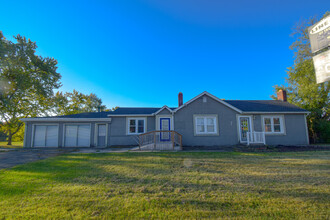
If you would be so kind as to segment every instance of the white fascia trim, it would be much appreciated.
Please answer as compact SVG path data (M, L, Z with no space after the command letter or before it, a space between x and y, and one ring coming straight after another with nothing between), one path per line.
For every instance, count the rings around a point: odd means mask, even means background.
M110 118L22 118L21 121L26 122L95 122L93 121L101 122L108 121L106 122L111 122L112 119Z
M259 111L261 112L242 112L242 114L245 114L243 115L248 114L308 114L311 112L263 112Z
M164 105L163 107L156 112L151 115L156 115L162 111L162 110L166 109L170 111L172 114L173 110L171 110L168 106Z
M202 96L205 95L209 96L209 97L214 99L215 100L232 109L238 112L238 113L242 113L242 111L235 107L229 104L213 95L205 91L204 92L200 94L192 99L188 101L178 108L173 111L176 112L186 106Z

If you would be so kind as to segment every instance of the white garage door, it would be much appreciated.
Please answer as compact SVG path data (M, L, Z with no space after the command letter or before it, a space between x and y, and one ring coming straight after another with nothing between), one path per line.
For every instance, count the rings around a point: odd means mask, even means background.
M36 147L58 147L58 126L56 125L35 125L34 130L34 142L33 146Z
M89 147L90 145L90 125L66 125L65 128L65 141L64 146L67 147Z

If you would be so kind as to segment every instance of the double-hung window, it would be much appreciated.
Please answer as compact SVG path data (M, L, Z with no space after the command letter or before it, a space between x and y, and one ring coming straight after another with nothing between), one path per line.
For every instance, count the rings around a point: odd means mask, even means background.
M203 116L196 115L194 116L195 126L195 134L198 135L214 135L218 134L217 127L217 118L215 115Z
M284 123L283 116L263 116L263 124L264 130L266 133L275 134L283 134L284 132Z
M146 119L144 118L128 118L128 134L140 134L145 133L146 121Z

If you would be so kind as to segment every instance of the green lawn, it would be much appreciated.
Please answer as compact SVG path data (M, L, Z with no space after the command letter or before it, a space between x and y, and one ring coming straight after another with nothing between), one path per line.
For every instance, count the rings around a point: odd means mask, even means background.
M0 218L52 218L56 219L69 218L204 218L218 218L224 217L233 218L268 218L329 219L330 215L330 151L316 152L274 153L131 153L96 154L70 154L44 160L0 171Z
M23 142L12 142L12 145L7 145L7 141L0 141L0 148L22 148L23 146Z

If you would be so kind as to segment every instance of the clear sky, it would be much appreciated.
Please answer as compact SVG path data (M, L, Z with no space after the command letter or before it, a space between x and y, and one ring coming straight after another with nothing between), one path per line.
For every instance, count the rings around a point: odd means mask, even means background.
M0 29L7 38L13 40L12 36L20 33L38 44L38 53L43 56L53 57L59 61L58 70L62 76L62 91L71 91L75 89L84 93L96 93L108 107L119 106L177 106L177 94L182 91L185 102L202 92L207 91L220 98L229 99L270 99L275 84L283 84L286 76L286 68L293 65L293 53L288 49L294 39L290 35L292 28L297 22L315 15L319 18L330 8L330 1L285 0L226 0L137 0L49 1L0 1Z

